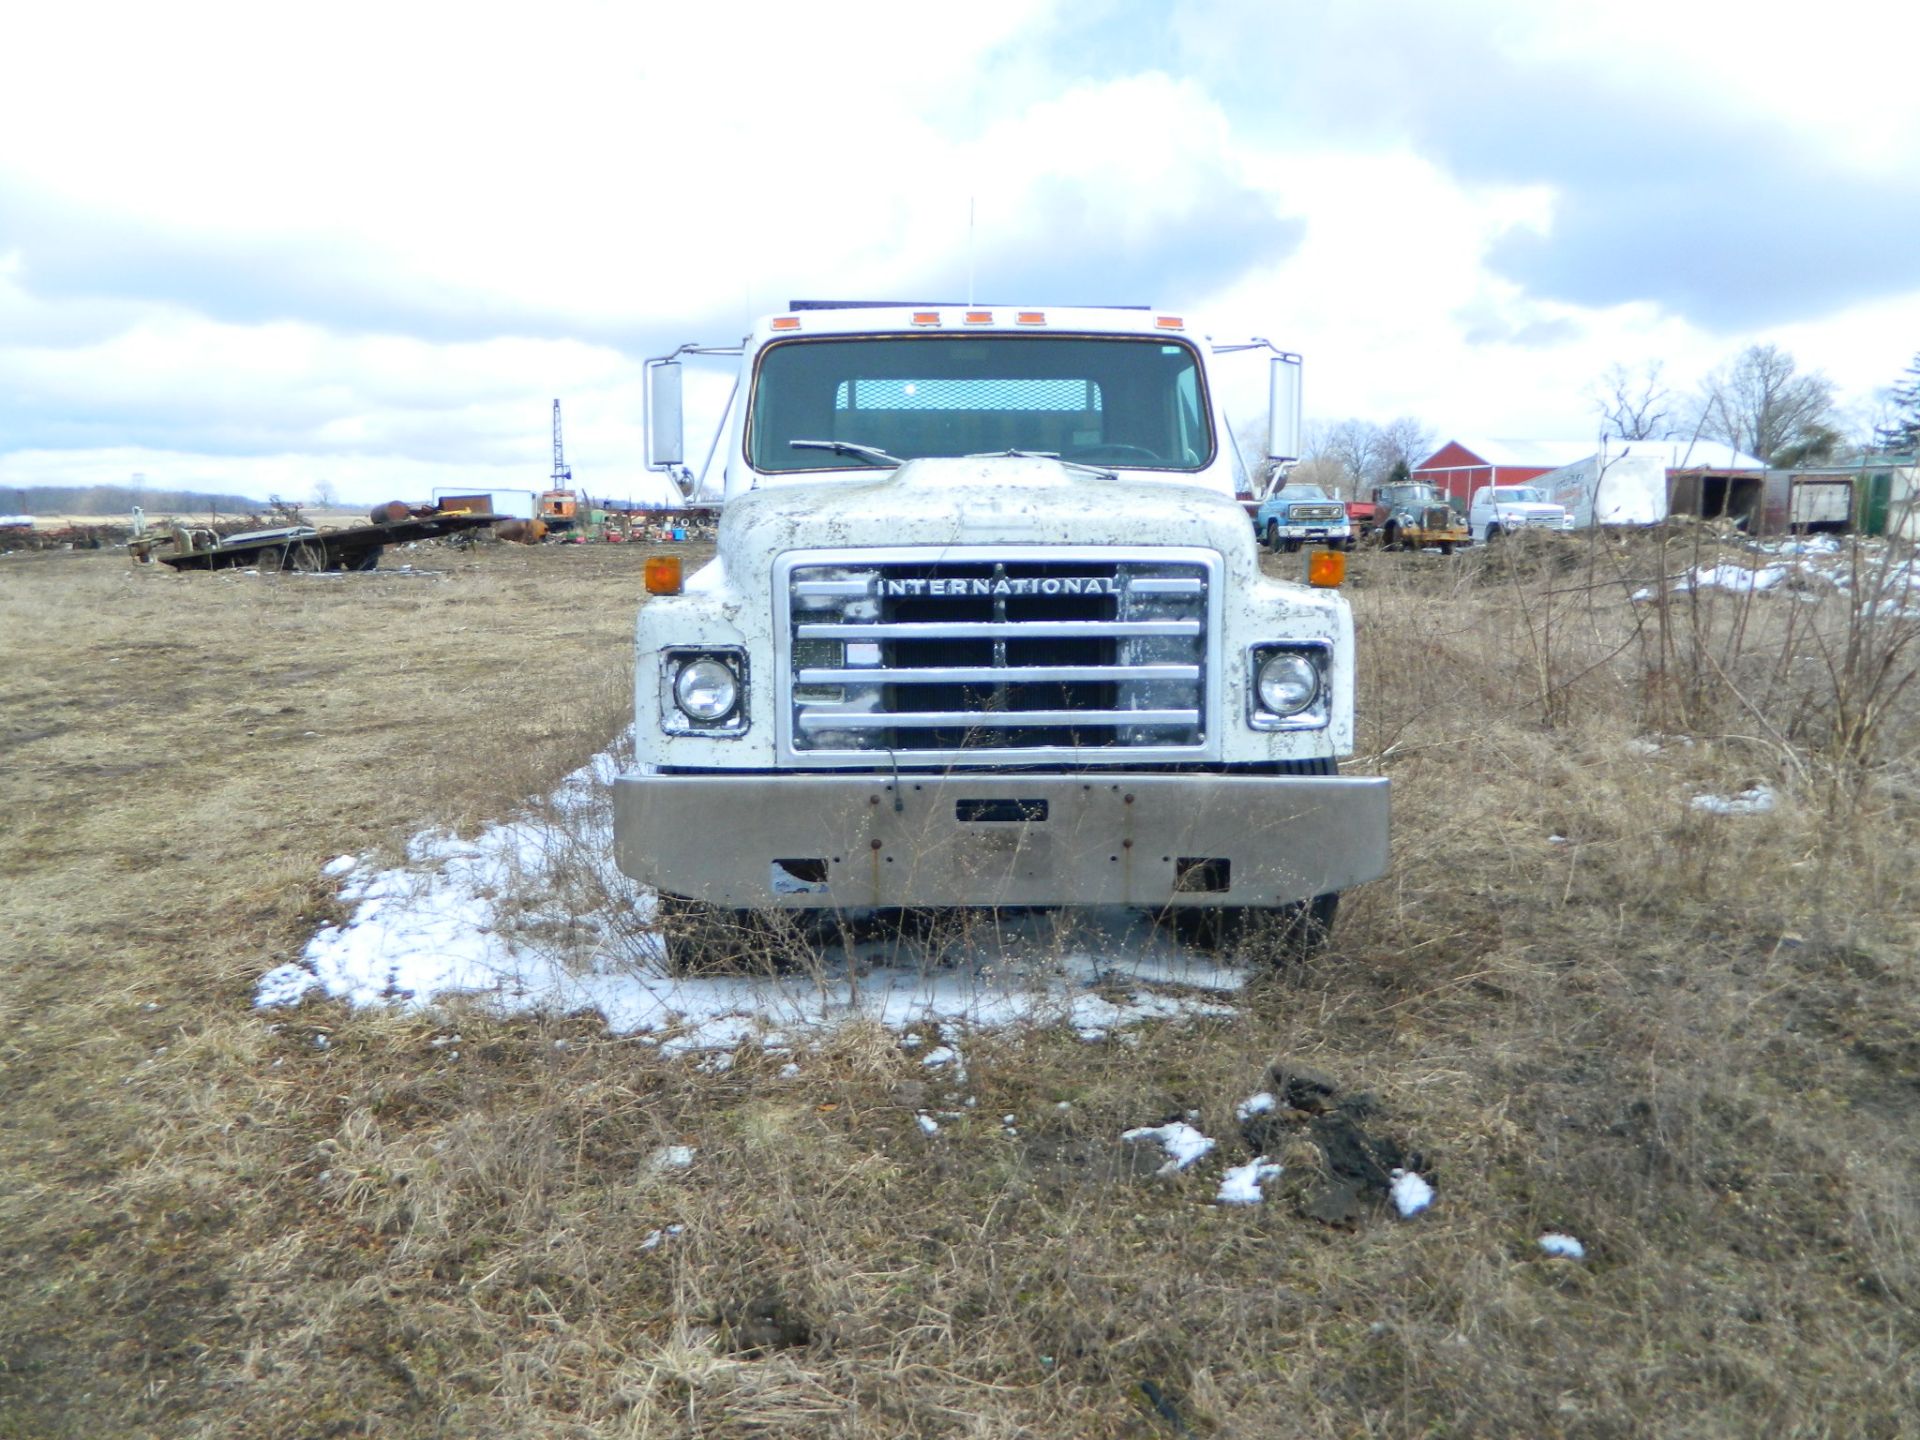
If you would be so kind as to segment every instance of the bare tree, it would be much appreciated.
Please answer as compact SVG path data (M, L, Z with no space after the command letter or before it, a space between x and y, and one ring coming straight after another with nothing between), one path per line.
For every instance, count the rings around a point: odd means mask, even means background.
M1350 497L1352 492L1350 479L1338 462L1327 458L1307 458L1293 466L1287 477L1288 485L1318 485L1337 497Z
M1367 488L1373 467L1377 429L1369 420L1336 420L1323 435L1313 457L1339 469L1341 494L1356 495Z
M1624 365L1615 363L1595 385L1593 395L1596 408L1609 434L1625 440L1670 439L1680 436L1674 393L1662 382L1663 363L1652 359L1637 371L1631 371Z
M1816 462L1828 458L1843 441L1835 418L1833 384L1820 372L1801 374L1791 354L1774 345L1754 344L1704 379L1699 398L1698 433L1779 465Z
M1414 417L1402 416L1376 427L1369 484L1384 483L1401 472L1410 472L1412 468L1431 454L1435 443L1434 433Z
M1337 475L1336 493L1360 496L1408 469L1432 452L1433 433L1414 417L1402 416L1384 424L1355 418L1309 428L1308 457L1324 463L1323 474Z
M310 503L317 510L328 510L336 507L338 500L337 490L332 481L325 479L319 479L314 484Z

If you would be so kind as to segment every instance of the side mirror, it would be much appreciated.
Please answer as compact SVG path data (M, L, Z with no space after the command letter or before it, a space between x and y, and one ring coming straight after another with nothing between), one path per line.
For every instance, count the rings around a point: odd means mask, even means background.
M1270 401L1267 451L1270 460L1293 461L1301 457L1301 361L1298 355L1282 354L1270 361Z
M682 401L682 366L677 360L648 361L648 387L646 393L646 414L648 468L670 470L684 463L684 435Z

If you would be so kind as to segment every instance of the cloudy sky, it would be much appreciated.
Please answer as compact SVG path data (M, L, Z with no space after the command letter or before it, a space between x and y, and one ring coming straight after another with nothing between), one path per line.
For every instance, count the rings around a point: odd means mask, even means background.
M1757 339L1827 373L1863 420L1920 347L1920 20L1879 0L1555 3L1532 0L972 0L967 5L567 3L522 8L406 3L114 5L65 0L11 11L0 53L0 488L98 482L308 496L322 483L354 501L426 497L435 486L539 488L550 468L550 400L562 398L575 477L594 495L642 491L640 362L687 339L726 343L792 296L965 299L1028 303L1145 302L1190 313L1220 339L1262 334L1306 354L1308 410L1319 418L1416 416L1441 435L1559 438L1594 434L1593 383L1611 365L1661 361L1680 386Z

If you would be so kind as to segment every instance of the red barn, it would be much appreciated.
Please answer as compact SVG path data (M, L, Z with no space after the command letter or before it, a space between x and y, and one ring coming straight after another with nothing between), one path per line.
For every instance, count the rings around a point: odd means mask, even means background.
M1563 441L1501 440L1450 441L1411 470L1412 479L1439 486L1464 507L1469 504L1474 491L1488 485L1522 485L1563 466L1585 459L1600 447L1595 439Z

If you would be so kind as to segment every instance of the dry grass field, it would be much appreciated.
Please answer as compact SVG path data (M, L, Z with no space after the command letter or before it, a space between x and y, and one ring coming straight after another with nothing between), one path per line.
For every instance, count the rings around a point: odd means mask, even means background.
M1920 1432L1920 972L1919 624L1857 603L1887 571L1868 551L1849 591L1814 579L1756 594L1662 592L1657 580L1714 557L1684 533L1664 542L1524 545L1459 557L1358 555L1352 587L1363 645L1361 770L1395 777L1395 873L1349 898L1326 957L1256 975L1222 1018L1148 1025L1095 1044L1038 1024L969 1036L964 1107L887 1031L856 1024L824 1036L794 1078L754 1045L724 1069L609 1033L597 1016L252 1006L254 982L343 912L322 864L342 852L397 854L418 829L498 820L602 748L626 720L641 547L426 549L402 558L435 572L319 577L135 570L109 554L28 555L0 570L0 1437L55 1436L1903 1436ZM1233 1110L1279 1068L1323 1076L1369 1131L1417 1152L1438 1198L1411 1221L1375 1206L1332 1222L1313 1215L1322 1160L1305 1115L1284 1113L1263 1142L1286 1168L1258 1207L1213 1203L1222 1170L1252 1157ZM1120 1132L1190 1114L1220 1150L1173 1177ZM1691 801L1766 786L1777 802L1762 814L1710 814ZM1543 1231L1579 1236L1585 1260L1545 1256ZM915 1116L950 1103L961 1113L930 1137ZM693 1146L689 1168L650 1165L662 1145Z

